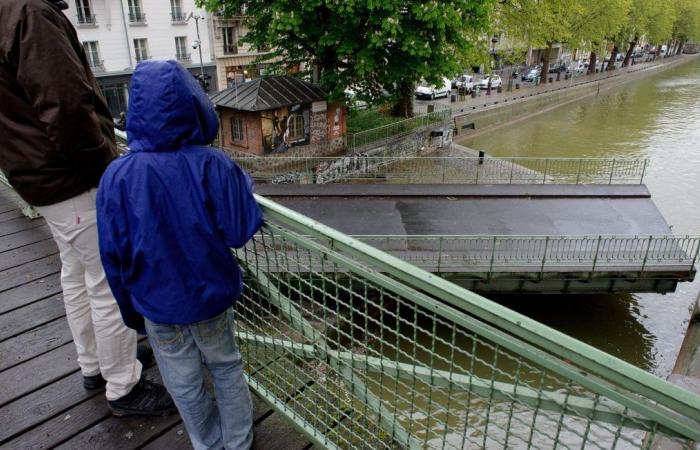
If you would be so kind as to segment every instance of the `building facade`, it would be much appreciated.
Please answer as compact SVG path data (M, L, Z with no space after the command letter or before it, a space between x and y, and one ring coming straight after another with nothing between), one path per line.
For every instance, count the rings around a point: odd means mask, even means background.
M234 83L240 83L258 78L264 74L268 64L257 62L260 57L269 54L269 48L255 48L248 44L240 41L248 31L245 21L250 18L244 14L227 17L214 14L208 24L210 28L209 32L212 37L213 52L216 68L217 86L221 89L232 87Z
M195 6L195 0L67 0L70 9L63 10L75 27L97 79L115 117L126 110L128 99L128 82L138 62L147 59L176 59L196 75L202 72L211 77L210 90L215 91L217 87L208 22L208 14Z

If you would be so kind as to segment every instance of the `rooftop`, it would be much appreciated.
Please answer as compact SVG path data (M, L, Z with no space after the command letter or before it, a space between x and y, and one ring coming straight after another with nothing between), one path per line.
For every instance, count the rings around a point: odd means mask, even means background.
M299 104L309 103L326 99L326 93L318 86L295 77L283 76L268 76L242 83L214 94L210 98L217 107L225 107L245 111L261 111Z

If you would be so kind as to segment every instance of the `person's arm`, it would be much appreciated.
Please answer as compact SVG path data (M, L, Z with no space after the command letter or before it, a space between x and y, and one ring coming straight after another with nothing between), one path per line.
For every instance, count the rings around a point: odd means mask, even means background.
M31 9L17 27L10 57L11 62L15 64L17 82L36 111L37 116L50 140L56 145L57 149L69 159L87 165L93 162L106 163L114 152L114 143L108 140L101 129L99 113L95 109L95 97L101 94L95 92L90 77L78 54L79 49L75 49L67 33L64 23L49 11L38 9Z
M206 188L215 222L227 245L233 248L243 247L261 227L263 219L262 213L253 196L253 182L250 176L232 161L222 158L211 159L206 176Z
M107 210L107 206L101 189L97 195L98 235L101 260L108 283L118 305L124 322L127 327L134 329L141 334L146 334L145 325L143 316L134 309L131 296L124 286L122 279L122 270L121 255L123 251L118 244L119 236L118 226L114 223L113 216Z

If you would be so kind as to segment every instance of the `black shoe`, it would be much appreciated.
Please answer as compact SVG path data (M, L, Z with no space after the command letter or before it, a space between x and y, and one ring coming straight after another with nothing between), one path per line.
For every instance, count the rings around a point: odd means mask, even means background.
M128 394L116 400L108 401L109 407L113 415L118 416L140 415L163 416L176 412L176 408L171 397L167 392L164 386L150 381L142 377L140 381L136 384Z
M137 358L144 367L150 366L154 361L153 352L151 348L143 344L139 344L137 347ZM83 385L86 390L94 390L99 389L105 386L106 382L100 373L93 376L83 376Z
M94 390L99 389L105 386L106 382L100 374L90 376L83 376L83 385L86 390Z

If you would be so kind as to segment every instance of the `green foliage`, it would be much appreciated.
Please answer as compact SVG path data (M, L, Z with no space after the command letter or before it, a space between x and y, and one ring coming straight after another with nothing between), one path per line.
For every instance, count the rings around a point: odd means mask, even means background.
M379 109L371 108L361 110L352 110L348 113L347 120L347 132L350 134L387 125L401 119L393 117L386 112Z
M344 91L348 86L358 93L358 98L366 101L378 102L384 89L388 91L391 100L405 99L407 91L412 95L412 85L422 78L435 83L443 76L453 76L470 66L485 53L486 42L477 38L483 36L495 0L455 0L449 1L391 0L198 0L198 5L230 15L237 14L245 7L250 32L242 39L256 46L267 46L274 50L268 59L277 65L292 66L299 64L310 64L319 68L319 84L330 93L332 100L344 99Z

